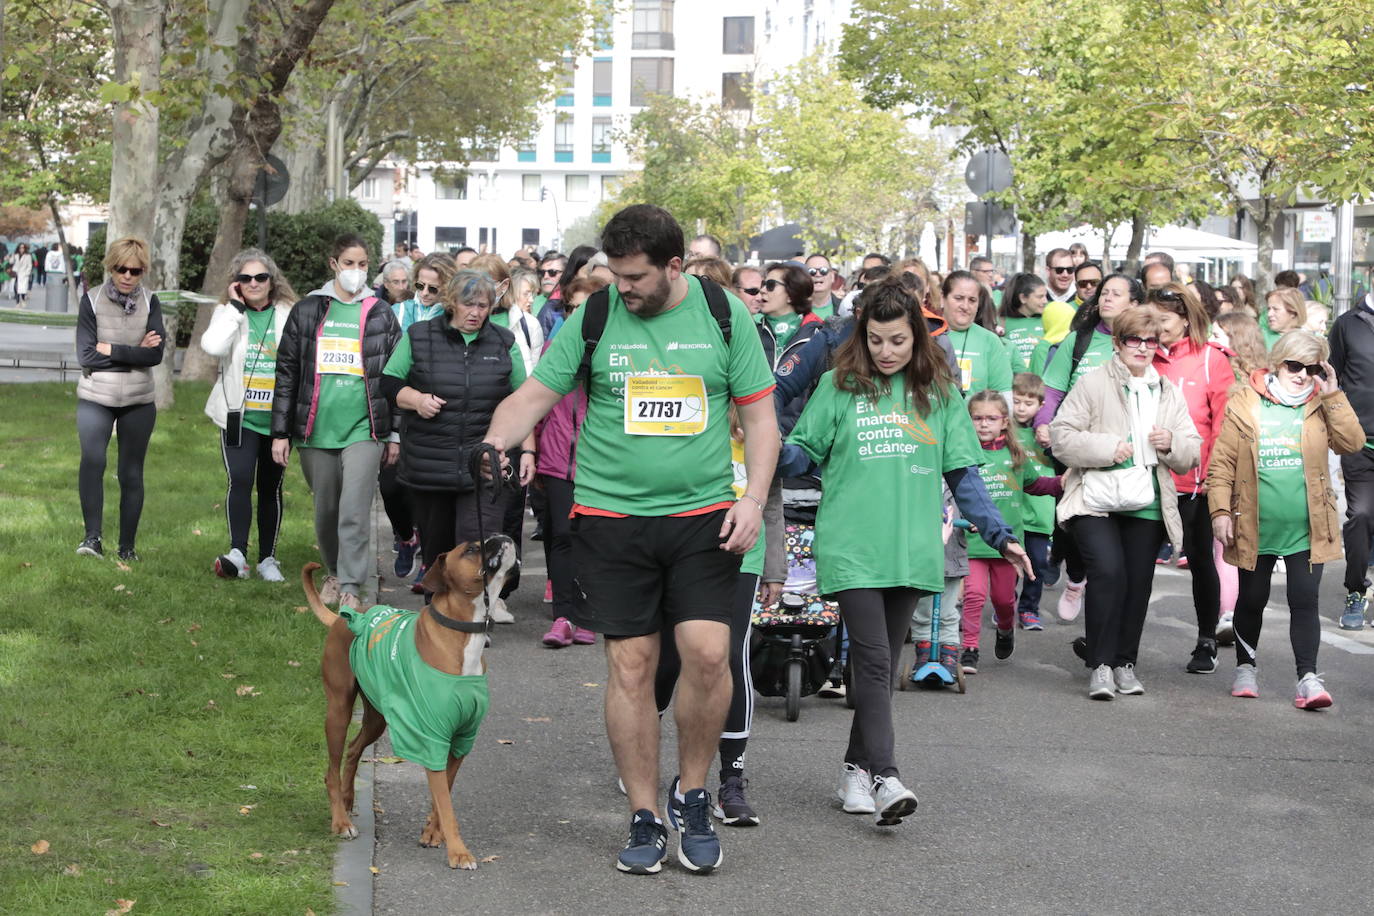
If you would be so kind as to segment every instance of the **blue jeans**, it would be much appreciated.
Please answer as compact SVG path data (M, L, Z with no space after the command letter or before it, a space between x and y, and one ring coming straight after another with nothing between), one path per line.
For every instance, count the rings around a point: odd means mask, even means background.
M1034 581L1023 580L1017 608L1017 615L1030 611L1038 614L1043 588L1044 577L1049 567L1050 543L1049 535L1025 531L1024 540L1024 547L1030 559L1035 577Z

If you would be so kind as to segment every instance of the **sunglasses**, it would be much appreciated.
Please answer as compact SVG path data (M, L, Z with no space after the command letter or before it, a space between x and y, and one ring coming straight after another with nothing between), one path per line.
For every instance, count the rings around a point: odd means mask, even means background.
M441 291L440 287L433 285L424 283L417 281L414 285L415 292L424 292L428 291L431 295L439 295Z
M1133 335L1124 337L1122 341L1124 347L1132 349L1143 349L1154 350L1158 349L1160 342L1157 337L1143 337Z
M137 278L141 276L144 272L144 268L140 267L117 266L113 268L113 272L122 275L126 275Z
M270 279L270 274L263 271L263 273L252 274L242 273L238 274L235 279L237 283L267 283Z
M806 269L808 274L813 277L825 277L831 272L831 268L827 267L814 267Z
M1082 279L1075 281L1078 288L1093 288L1100 285L1100 279Z
M1281 365L1291 373L1296 374L1305 372L1308 377L1326 379L1326 372L1321 364L1305 364L1295 360L1283 360Z
M542 269L541 273L545 277L550 278L559 276L563 271L562 267L557 269Z
M761 287L740 287L738 291L748 296L757 296L761 290Z
M762 289L771 292L783 285L782 281L777 279L769 279L764 282Z
M1155 301L1160 302L1183 302L1183 295L1177 291L1165 289L1158 289L1150 291L1150 298Z
M1057 274L1070 274L1074 272L1076 268L1072 265L1066 266L1055 266L1050 268L1051 271Z

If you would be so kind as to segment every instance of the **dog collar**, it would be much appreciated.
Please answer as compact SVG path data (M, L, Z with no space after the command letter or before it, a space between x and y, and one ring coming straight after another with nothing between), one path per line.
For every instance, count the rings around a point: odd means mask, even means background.
M435 610L432 605L427 605L426 609L434 620L442 626L456 631L468 633L483 633L489 635L492 628L492 620L488 615L483 622L461 621L456 621L446 617Z

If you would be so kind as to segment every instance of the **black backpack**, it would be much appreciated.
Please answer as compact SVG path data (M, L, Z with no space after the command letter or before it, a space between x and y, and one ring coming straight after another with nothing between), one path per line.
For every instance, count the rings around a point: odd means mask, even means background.
M592 359L606 326L609 314L609 289L602 289L591 295L582 306L583 311L582 334L584 342L584 353L574 378L589 389ZM698 277L712 315L719 327L727 348L730 344L732 335L730 306L724 290L715 282L705 277Z

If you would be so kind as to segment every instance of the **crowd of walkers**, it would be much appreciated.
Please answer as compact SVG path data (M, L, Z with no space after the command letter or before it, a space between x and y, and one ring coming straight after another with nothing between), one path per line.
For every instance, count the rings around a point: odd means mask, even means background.
M954 678L977 674L986 624L998 664L1012 657L1019 634L1043 631L1042 586L1063 579L1054 615L1084 624L1070 648L1086 665L1086 694L1097 701L1144 694L1140 649L1157 566L1172 561L1189 572L1198 633L1182 669L1198 675L1216 671L1220 646L1235 643L1232 696L1259 697L1258 639L1275 569L1285 572L1298 709L1321 709L1334 701L1317 671L1323 564L1346 557L1341 627L1364 627L1374 509L1374 302L1368 297L1331 323L1290 283L1258 293L1244 275L1219 288L1179 275L1169 255L1155 252L1129 275L1062 248L1045 256L1045 274L1019 273L999 283L987 258L942 276L920 261L869 254L847 282L825 254L732 266L709 235L687 241L665 210L636 205L612 218L597 248L504 258L465 250L449 256L401 247L370 284L371 253L361 237L341 236L327 254L331 280L300 298L267 253L249 248L236 257L201 345L221 369L205 409L218 430L227 479L228 549L212 561L218 576L278 581L283 474L295 452L311 491L327 601L357 608L371 567L367 524L378 488L394 533L395 574L422 592L424 569L456 544L501 530L519 541L527 509L533 509L549 575L542 585L551 623L541 642L554 650L604 639L608 662L607 732L633 816L620 870L652 874L666 858L667 825L681 833L679 860L691 871L710 871L723 860L709 813L727 825L758 824L743 775L754 700L748 667L751 615L776 605L790 578L785 507L802 479L813 492L815 592L837 602L844 629L829 695L851 694L855 711L835 793L843 809L895 826L916 809L916 794L902 782L889 705L905 642L914 641L916 669L936 661ZM106 281L82 299L77 342L84 370L77 394L85 555L101 555L104 460L112 429L119 431L120 559L134 561L144 458L155 420L150 369L164 357L159 301L140 284L150 262L144 242L123 238L105 252ZM662 818L658 798L657 721L671 707L678 723L678 772ZM486 442L506 456L499 499L479 498L471 457ZM714 798L705 777L716 754L721 768ZM1348 503L1343 529L1336 512L1338 483ZM492 619L515 620L501 601ZM943 608L933 631L930 598Z

